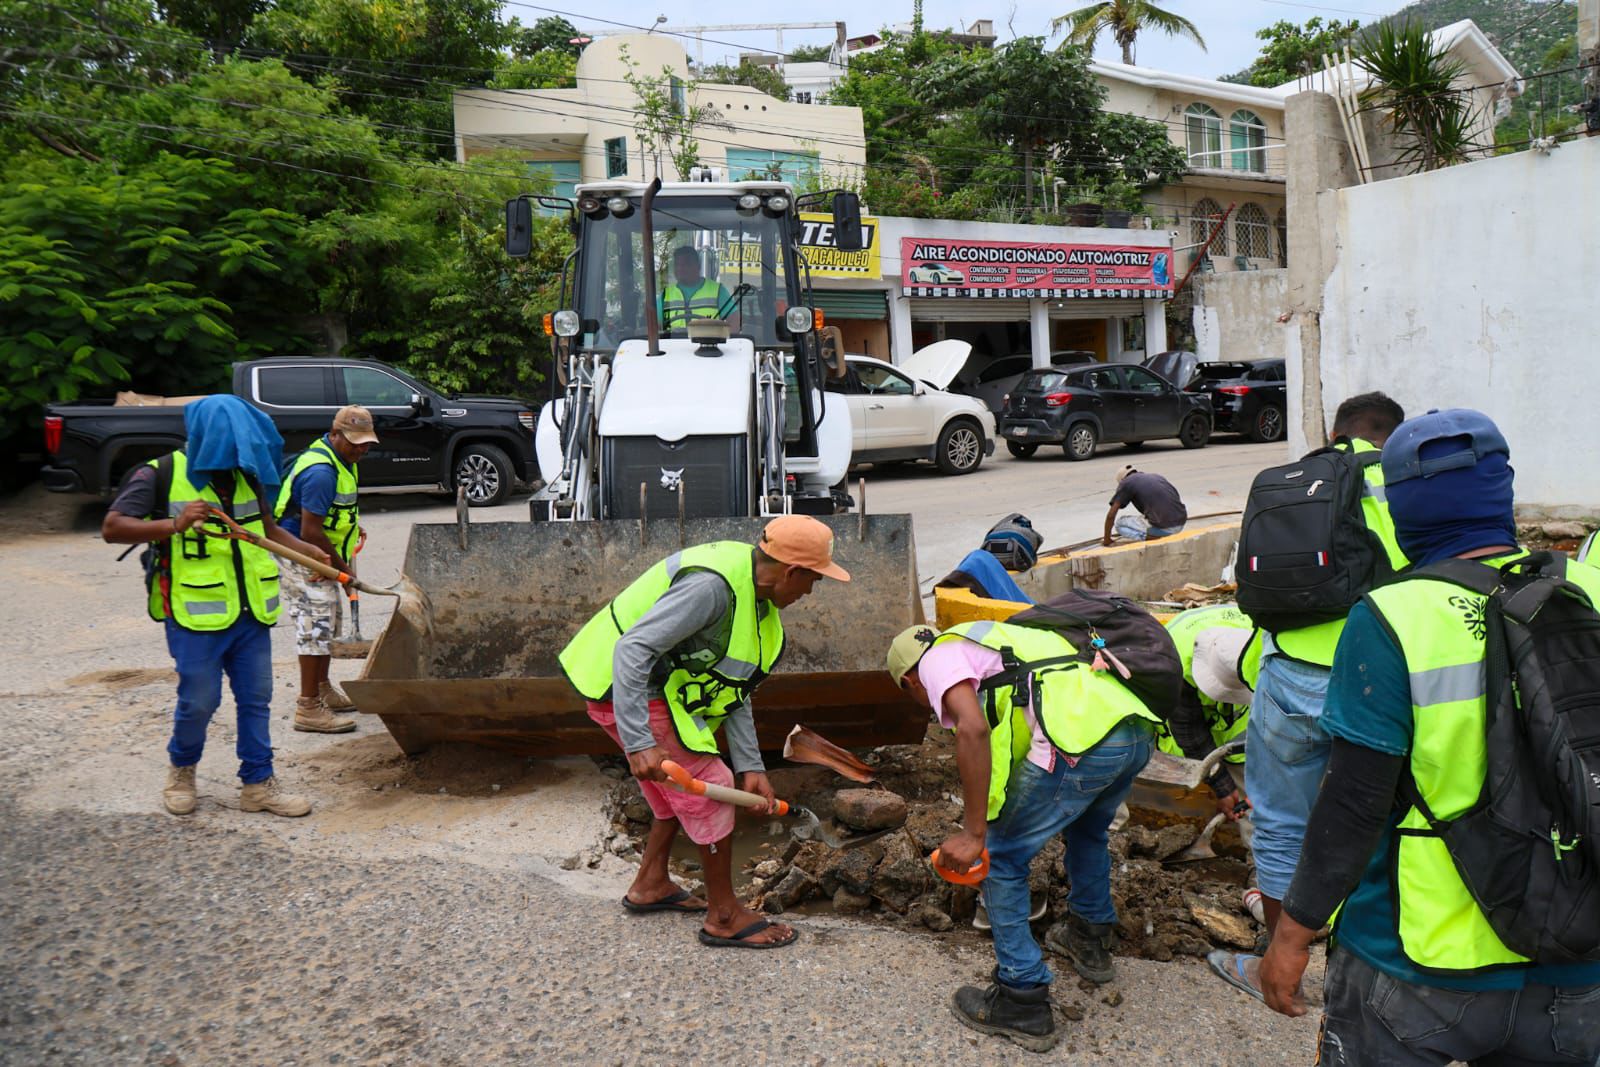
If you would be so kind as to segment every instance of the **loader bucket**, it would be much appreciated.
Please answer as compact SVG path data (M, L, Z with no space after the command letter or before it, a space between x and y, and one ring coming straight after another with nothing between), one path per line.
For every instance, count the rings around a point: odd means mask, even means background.
M615 753L615 744L586 716L585 702L560 672L556 656L585 621L649 566L683 547L719 539L756 543L765 521L746 517L684 520L496 523L470 525L419 524L412 528L403 575L423 591L434 615L428 628L395 612L358 678L345 687L360 711L378 715L404 751L413 755L441 741L463 741L539 757ZM845 748L921 742L929 716L892 684L883 664L889 641L904 627L922 621L909 515L847 516L822 518L836 532L835 557L852 575L851 583L820 580L812 594L783 612L786 653L753 699L761 748L778 752L795 724L805 724Z

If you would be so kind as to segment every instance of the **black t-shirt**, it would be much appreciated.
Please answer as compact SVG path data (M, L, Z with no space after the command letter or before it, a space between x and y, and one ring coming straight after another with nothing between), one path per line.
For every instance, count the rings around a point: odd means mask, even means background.
M1181 526L1187 522L1187 511L1175 487L1164 476L1136 471L1122 480L1110 501L1111 505L1120 508L1132 504L1152 526L1169 529Z

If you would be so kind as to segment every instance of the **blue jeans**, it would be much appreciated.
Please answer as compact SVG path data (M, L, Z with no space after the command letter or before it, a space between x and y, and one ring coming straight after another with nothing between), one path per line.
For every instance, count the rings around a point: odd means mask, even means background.
M1175 527L1162 527L1149 525L1142 515L1132 514L1118 517L1114 525L1114 530L1121 539L1131 541L1152 540L1173 535L1182 531L1185 524L1180 524Z
M1309 819L1329 758L1331 740L1319 725L1331 672L1327 669L1293 660L1278 653L1264 655L1247 728L1246 790L1250 798L1255 832L1252 846L1259 886L1265 896L1281 901L1285 897L1297 865Z
M1059 753L1052 773L1024 759L1012 773L1003 810L989 826L986 841L992 864L981 888L991 926L1000 982L1022 988L1051 983L1053 977L1030 930L1029 867L1049 839L1066 830L1066 868L1070 882L1069 903L1071 910L1090 923L1114 923L1117 918L1110 891L1110 857L1107 849L1108 827L1153 750L1153 731L1141 719L1124 720L1072 767Z
M173 731L167 750L173 766L193 766L201 760L207 728L221 701L223 673L227 674L237 709L237 755L240 761L239 776L244 785L264 781L274 774L269 729L272 682L270 628L251 618L242 618L224 631L198 632L185 629L169 619L165 624L167 643L179 676Z

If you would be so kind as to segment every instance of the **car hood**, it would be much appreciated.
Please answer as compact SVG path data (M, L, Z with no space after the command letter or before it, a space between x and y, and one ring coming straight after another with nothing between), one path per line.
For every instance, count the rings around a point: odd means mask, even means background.
M916 351L897 367L901 372L941 390L946 388L965 364L972 350L970 342L953 339L949 339L934 343Z

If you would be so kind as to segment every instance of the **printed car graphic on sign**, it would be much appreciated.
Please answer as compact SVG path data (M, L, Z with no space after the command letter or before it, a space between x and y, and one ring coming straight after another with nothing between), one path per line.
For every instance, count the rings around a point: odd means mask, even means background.
M910 282L924 284L963 284L966 280L963 272L934 262L925 262L912 267L909 272Z

